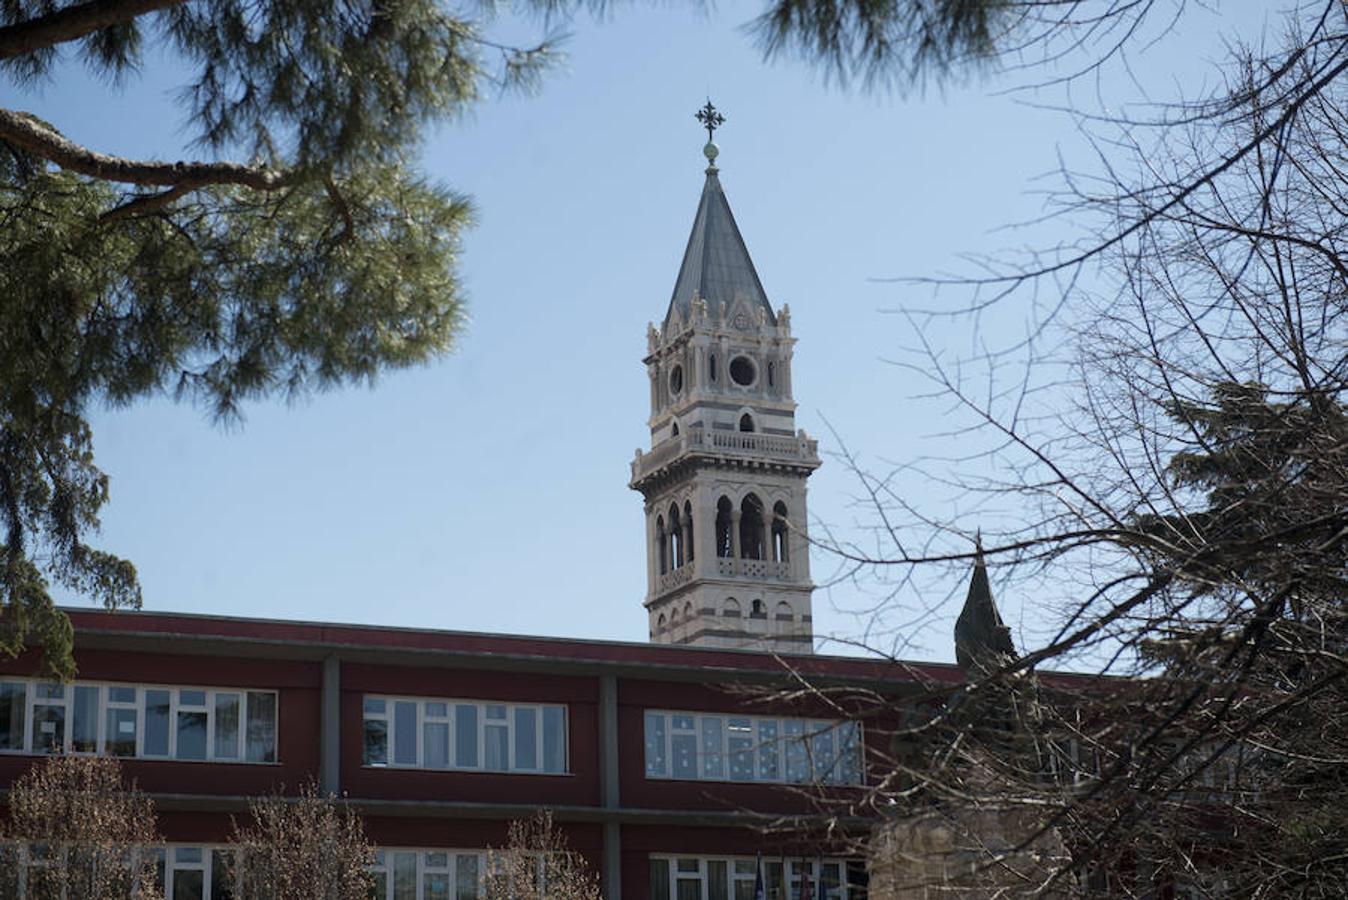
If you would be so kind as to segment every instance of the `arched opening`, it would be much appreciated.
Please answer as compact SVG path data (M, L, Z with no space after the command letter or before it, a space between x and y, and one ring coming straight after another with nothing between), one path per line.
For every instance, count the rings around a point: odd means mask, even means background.
M732 533L733 506L727 497L722 496L718 501L715 525L716 529L716 556L723 558L731 558L734 554L733 550Z
M669 532L671 569L676 569L684 564L684 542L679 513L677 505L671 505L669 512Z
M665 574L668 570L668 561L667 546L665 523L663 516L657 518L656 529L656 546L658 558L658 570L661 575Z
M789 558L789 547L787 517L787 508L783 502L779 501L774 504L772 530L772 559L779 562L787 562Z
M691 626L693 618L693 608L690 602L686 602L683 611L683 617L686 627Z
M741 607L739 603L734 597L730 597L724 602L722 613L723 617L741 617Z
M769 387L775 387L775 363L770 361L767 365L767 381Z
M762 599L754 599L751 604L750 618L766 618L766 611Z
M667 624L666 616L663 613L659 615L657 625L657 633L662 633L666 630Z
M694 519L692 513L690 501L685 501L684 508L684 520L686 552L686 561L691 562L694 560L694 549L695 545L694 534Z
M717 359L715 353L709 355L709 380L713 383L717 381Z
M740 517L740 557L744 559L761 560L765 558L766 538L764 524L764 511L762 502L755 494L751 493L745 496L741 504Z
M676 422L671 424L671 437L677 437L680 433L678 424Z
M775 612L776 619L780 621L794 621L794 615L792 607L787 603L783 601L777 604Z
M752 417L749 413L745 413L740 417L739 424L739 430L742 432L754 432L755 430L754 422Z

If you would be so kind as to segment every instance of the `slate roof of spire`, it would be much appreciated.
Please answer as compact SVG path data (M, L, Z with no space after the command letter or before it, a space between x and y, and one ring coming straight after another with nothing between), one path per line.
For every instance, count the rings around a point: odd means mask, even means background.
M723 301L730 307L738 296L744 296L750 304L765 309L768 322L776 324L775 314L760 281L718 178L718 169L713 164L706 169L706 179L693 225L665 320L667 324L676 311L686 317L695 296L705 299L714 312Z
M980 540L977 545L974 568L964 606L954 628L957 662L961 667L990 666L995 668L1014 658L1016 654L1009 628L1003 623L992 596L986 565Z

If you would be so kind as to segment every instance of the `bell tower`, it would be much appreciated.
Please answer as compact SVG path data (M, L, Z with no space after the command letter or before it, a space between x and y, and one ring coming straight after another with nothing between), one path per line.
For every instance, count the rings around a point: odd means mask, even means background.
M720 183L716 144L709 139L724 119L709 102L697 115L708 131L706 179L672 297L661 326L648 325L646 366L650 382L650 451L637 450L629 486L643 494L647 533L649 631L652 642L810 653L814 649L807 531L806 479L820 464L815 441L795 428L792 389L792 338L789 307L773 308L759 280Z

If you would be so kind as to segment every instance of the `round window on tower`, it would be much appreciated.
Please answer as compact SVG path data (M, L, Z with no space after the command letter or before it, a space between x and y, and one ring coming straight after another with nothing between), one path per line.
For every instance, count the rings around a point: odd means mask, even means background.
M681 365L676 365L670 373L669 382L671 393L677 395L682 391L683 385L683 373Z
M746 356L737 356L730 362L729 371L731 377L735 384L746 387L751 386L756 378L756 369L752 360Z

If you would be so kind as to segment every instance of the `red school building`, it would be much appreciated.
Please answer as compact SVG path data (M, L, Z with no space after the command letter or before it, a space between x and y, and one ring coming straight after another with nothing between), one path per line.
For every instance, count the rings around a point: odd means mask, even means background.
M788 657L743 650L588 641L174 614L72 610L78 680L61 686L40 681L35 653L0 665L0 780L9 783L47 752L115 754L156 804L165 841L167 900L223 900L218 860L234 816L244 813L249 798L314 782L358 807L377 846L388 900L474 897L486 847L503 846L508 822L546 806L601 874L607 898L752 898L755 857L764 854L769 882L776 882L783 853L793 882L803 867L838 900L864 897L865 865L807 837L820 805L796 785L812 784L837 800L864 794L866 758L887 749L884 722L843 720L821 709L774 706L740 690L787 684L791 668L818 684L841 684L899 695L915 680L959 681L958 667L807 655ZM802 829L796 837L763 831L769 820L795 816Z

